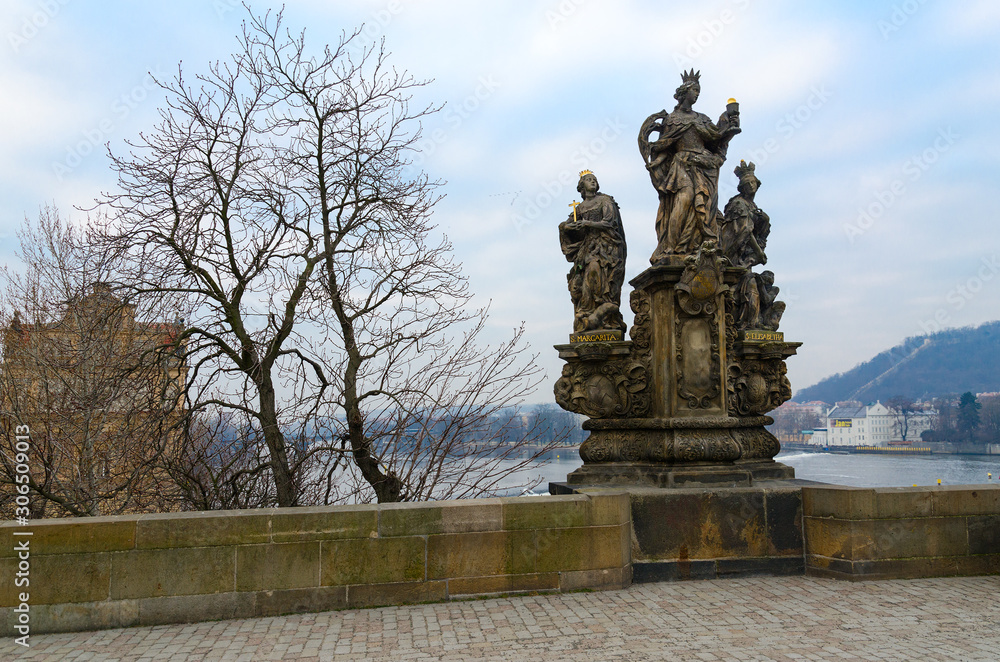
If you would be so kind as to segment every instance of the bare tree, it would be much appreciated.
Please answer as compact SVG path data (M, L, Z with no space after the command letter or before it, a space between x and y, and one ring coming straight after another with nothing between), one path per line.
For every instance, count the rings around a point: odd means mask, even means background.
M112 261L94 252L85 232L62 220L54 209L45 208L35 224L27 222L19 235L23 273L2 268L3 363L0 367L0 412L3 422L0 444L0 479L6 491L14 490L17 428L27 429L33 517L67 515L80 516L162 509L166 478L155 470L155 461L171 448L184 366L175 351L177 325L143 320L144 312L115 296L109 280L113 275Z
M105 197L116 218L106 237L108 249L130 256L135 296L176 297L192 303L184 337L192 364L187 396L191 412L224 410L243 418L264 445L278 506L352 499L385 501L490 493L511 463L495 461L508 445L523 442L502 433L491 439L476 436L494 409L516 403L534 388L538 371L531 357L524 357L520 331L498 349L478 346L487 311L468 309L470 294L447 241L429 221L439 185L409 166L420 133L420 119L435 108L410 109L410 93L423 83L391 67L381 46L355 48L359 33L346 34L315 57L306 51L304 36L283 30L280 15L249 16L232 62L215 65L189 85L180 71L173 80L159 82L169 99L156 129L133 144L130 156L112 156L122 191ZM453 460L465 473L453 474Z
M899 433L902 441L908 441L907 436L915 417L918 413L918 408L912 399L901 395L888 399L885 404L889 409L894 421L894 426Z

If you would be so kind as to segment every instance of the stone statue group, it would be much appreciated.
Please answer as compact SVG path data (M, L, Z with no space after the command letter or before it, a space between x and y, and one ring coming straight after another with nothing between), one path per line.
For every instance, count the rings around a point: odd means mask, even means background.
M650 260L653 265L670 264L681 266L707 244L721 253L731 266L746 269L734 289L734 325L737 330L758 329L776 331L785 306L777 298L773 272L753 273L752 267L766 264L765 250L771 219L753 201L761 181L756 177L754 164L741 161L734 171L739 180L738 192L720 212L718 201L719 172L725 161L730 140L741 131L738 104L732 99L717 122L692 109L700 93L699 72L683 72L682 83L675 92L676 106L672 112L660 111L645 119L638 136L639 149L660 201L656 217L657 246ZM600 193L598 180L591 171L583 171L577 188L583 200L559 227L562 252L573 265L567 279L574 308L574 333L609 331L625 332L626 327L619 308L625 268L626 244L619 207L611 196Z

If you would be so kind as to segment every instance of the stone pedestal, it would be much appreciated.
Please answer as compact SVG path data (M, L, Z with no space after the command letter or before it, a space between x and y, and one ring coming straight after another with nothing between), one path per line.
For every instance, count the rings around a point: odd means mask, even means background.
M677 487L673 489L656 489L638 486L623 488L581 488L559 483L550 484L551 494L628 492L632 521L632 557L633 581L637 583L757 575L800 575L805 572L804 549L802 526L803 514L802 489L813 482L795 480L764 480L756 485L740 487ZM678 468L676 474L684 473L685 469Z
M729 267L709 244L696 255L652 267L632 280L631 307L636 314L629 341L572 343L555 347L567 363L555 388L556 400L564 408L589 416L583 427L591 433L580 449L585 465L567 477L570 485L645 485L663 487L683 485L748 485L760 480L794 478L794 470L771 459L781 450L777 439L763 427L774 421L763 415L791 396L783 360L794 353L800 343L785 343L779 334L742 334L734 328L732 287L746 271Z

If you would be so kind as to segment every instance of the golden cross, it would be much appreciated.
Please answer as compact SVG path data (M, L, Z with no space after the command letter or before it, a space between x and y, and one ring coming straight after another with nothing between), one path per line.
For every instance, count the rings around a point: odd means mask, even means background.
M573 212L574 222L577 222L576 207L580 204L582 203L574 201L567 206L571 206L573 208Z

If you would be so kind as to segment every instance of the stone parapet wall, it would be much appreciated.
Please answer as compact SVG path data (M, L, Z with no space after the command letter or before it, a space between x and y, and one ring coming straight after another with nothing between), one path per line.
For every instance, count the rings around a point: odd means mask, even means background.
M853 488L836 486L802 487L803 500L806 574L853 580L1000 574L1000 485L966 485L901 488Z
M3 636L13 636L20 591L29 593L31 633L71 631L250 617L435 601L494 594L621 588L631 584L631 526L629 498L625 493L398 504L182 513L36 521L24 528L12 523L0 525L0 614ZM13 579L19 563L15 543L30 540L29 587L15 587ZM31 537L14 537L14 531L32 531Z

